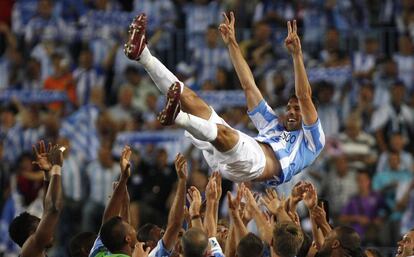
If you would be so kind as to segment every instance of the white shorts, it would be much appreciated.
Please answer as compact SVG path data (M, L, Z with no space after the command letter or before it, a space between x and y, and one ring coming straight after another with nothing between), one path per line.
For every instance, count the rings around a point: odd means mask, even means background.
M235 146L230 150L226 152L220 152L209 142L198 140L185 130L185 136L190 138L194 146L202 151L204 157L210 167L214 171L220 171L223 177L235 182L244 182L253 180L259 177L263 173L266 162L265 154L257 141L253 138L240 131L236 130L239 134L239 140ZM212 112L209 122L212 122L230 127L221 117L220 118L211 106Z

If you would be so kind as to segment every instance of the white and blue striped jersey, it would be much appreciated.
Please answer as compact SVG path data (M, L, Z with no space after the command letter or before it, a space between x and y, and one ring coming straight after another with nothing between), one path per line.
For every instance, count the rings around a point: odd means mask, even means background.
M63 165L64 167L64 172L62 172L62 180L63 190L66 197L74 201L82 201L84 194L83 189L85 185L84 175L82 174L83 170L83 163L80 159L75 157L74 155L70 155L68 158L64 159Z
M276 156L280 163L282 171L279 176L273 180L268 184L278 185L289 181L295 175L311 164L319 155L325 144L325 136L319 119L313 124L308 126L303 124L302 129L294 131L287 131L275 113L265 100L262 100L255 108L247 113L260 134L254 138L259 142L265 143L271 146Z

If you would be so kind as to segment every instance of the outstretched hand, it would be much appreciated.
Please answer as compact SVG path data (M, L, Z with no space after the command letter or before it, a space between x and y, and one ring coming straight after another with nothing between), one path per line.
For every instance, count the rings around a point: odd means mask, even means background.
M292 201L296 202L300 202L304 198L305 194L308 190L309 186L303 181L301 181L294 185L294 186L291 191L291 197Z
M300 54L301 52L301 45L299 37L297 34L297 27L296 20L293 20L293 22L289 21L287 22L288 34L285 40L285 46L291 55L292 54Z
M196 187L192 186L188 189L187 198L188 202L189 200L190 205L189 209L188 209L190 217L197 216L195 215L200 215L200 210L202 202L202 198L200 193L198 189Z
M151 247L146 247L145 251L144 248L144 243L140 242L136 243L136 244L132 254L132 257L147 257L149 254L151 249L149 248Z
M178 153L175 160L175 167L177 174L178 178L181 180L186 180L187 178L188 173L187 162L184 156L180 153Z
M232 12L230 12L230 20L226 13L224 13L222 14L224 18L224 22L219 25L219 30L223 40L226 45L227 45L232 42L236 42L235 31L234 27L235 21L234 13Z
M47 159L51 165L52 166L56 165L62 167L63 163L63 153L60 146L56 144L56 145L51 148L48 152L47 155Z
M42 139L39 143L39 147L37 149L36 145L33 145L32 148L36 159L31 163L38 165L40 169L46 172L50 171L52 165L48 159L47 156L49 152L50 152L52 148L52 144L50 143L49 142L48 147L47 151L46 148L45 144L43 140Z
M131 173L130 168L130 160L131 154L132 152L130 147L129 146L125 146L121 154L120 162L121 174L127 178L129 178Z
M271 188L267 188L266 190L266 194L261 197L260 201L268 210L272 215L276 215L281 208L283 208L285 202L282 200L280 200L276 190L275 190Z
M317 193L315 188L314 185L308 182L306 183L308 188L304 196L303 200L308 209L311 210L317 206L318 200Z

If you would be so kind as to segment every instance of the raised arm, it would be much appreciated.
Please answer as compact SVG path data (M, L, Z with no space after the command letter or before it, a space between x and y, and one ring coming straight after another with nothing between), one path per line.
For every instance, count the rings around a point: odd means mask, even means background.
M294 20L292 25L290 21L287 22L288 31L288 35L285 41L285 45L292 57L294 66L295 80L295 93L298 99L303 121L305 125L311 125L316 122L318 117L316 109L312 101L312 93L310 85L308 79L303 61L303 58L299 36L297 34L297 29L296 20Z
M129 178L130 174L130 164L129 162L131 154L131 150L129 146L125 146L122 152L120 161L121 175L119 180L115 188L107 206L106 207L103 216L102 224L103 224L110 219L115 216L119 216L123 207L125 200L125 196L127 189L127 182Z
M50 244L52 242L55 231L63 205L61 178L61 170L63 162L63 156L62 151L59 150L59 146L55 145L48 154L47 159L52 165L50 173L50 181L44 201L44 210L39 224L33 235L28 238L22 248L21 257L31 256L30 257L44 256L44 251Z
M42 139L39 143L39 148L38 148L34 145L32 146L34 155L35 155L36 160L32 162L32 164L36 164L43 172L44 177L43 184L43 190L44 194L43 199L43 208L45 208L45 203L46 193L47 193L50 181L50 171L52 167L52 165L49 161L47 157L47 154L51 151L52 147L51 143L49 143L48 148L48 150L46 150L45 142Z
M178 184L176 194L171 208L169 214L167 227L164 235L162 239L165 246L167 250L172 250L174 247L176 242L183 223L184 217L184 209L186 189L187 169L187 162L185 158L182 154L178 154L175 161L175 167L177 174L178 180Z
M235 22L234 13L230 11L230 20L224 12L223 14L224 18L224 22L218 27L224 42L227 46L229 51L230 57L246 97L247 105L249 111L256 107L260 102L263 98L263 97L254 80L254 78L249 66L248 65L243 56L236 40L235 33L234 24Z
M120 215L122 219L126 221L129 224L131 224L131 220L130 203L130 198L128 190L126 189L124 193L124 197Z
M239 187L237 194L237 196L233 199L231 194L228 190L227 194L230 216L232 218L234 234L233 233L234 238L232 238L234 241L234 245L236 248L240 241L244 236L248 234L248 231L242 220L240 216L240 211L239 209L240 203L244 188Z
M190 201L189 213L190 217L191 227L198 228L204 231L204 229L202 221L200 214L201 202L201 195L199 191L196 187L192 186L191 187L188 191L187 196L189 203Z
M251 191L247 188L245 188L244 191L244 197L246 201L246 208L250 209L250 212L255 222L261 239L269 244L271 244L272 236L272 232L273 228L268 226L268 223L265 217L257 204L255 199Z
M215 210L216 202L218 194L217 187L216 178L213 174L210 178L206 188L206 209L205 216L204 220L205 230L209 238L211 237L215 237L216 235L217 229L217 225L215 217L216 217Z

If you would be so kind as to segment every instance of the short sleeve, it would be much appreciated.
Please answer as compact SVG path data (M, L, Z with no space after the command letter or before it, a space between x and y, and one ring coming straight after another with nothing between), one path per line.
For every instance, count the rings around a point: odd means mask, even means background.
M256 107L251 110L247 112L249 117L259 132L260 134L264 130L268 129L269 128L273 128L279 125L278 117L271 107L269 106L265 100L262 100Z
M323 148L325 144L325 135L320 121L318 117L318 119L314 124L308 125L303 125L304 136L305 140L306 147L311 151L315 153L320 152Z
M164 244L162 239L161 238L158 242L156 247L150 252L148 256L151 257L167 257L171 256L172 252L167 249L166 248Z
M224 257L224 255L222 249L220 245L215 237L211 237L210 239L209 237L209 241L211 248L211 252L212 256L217 257Z

